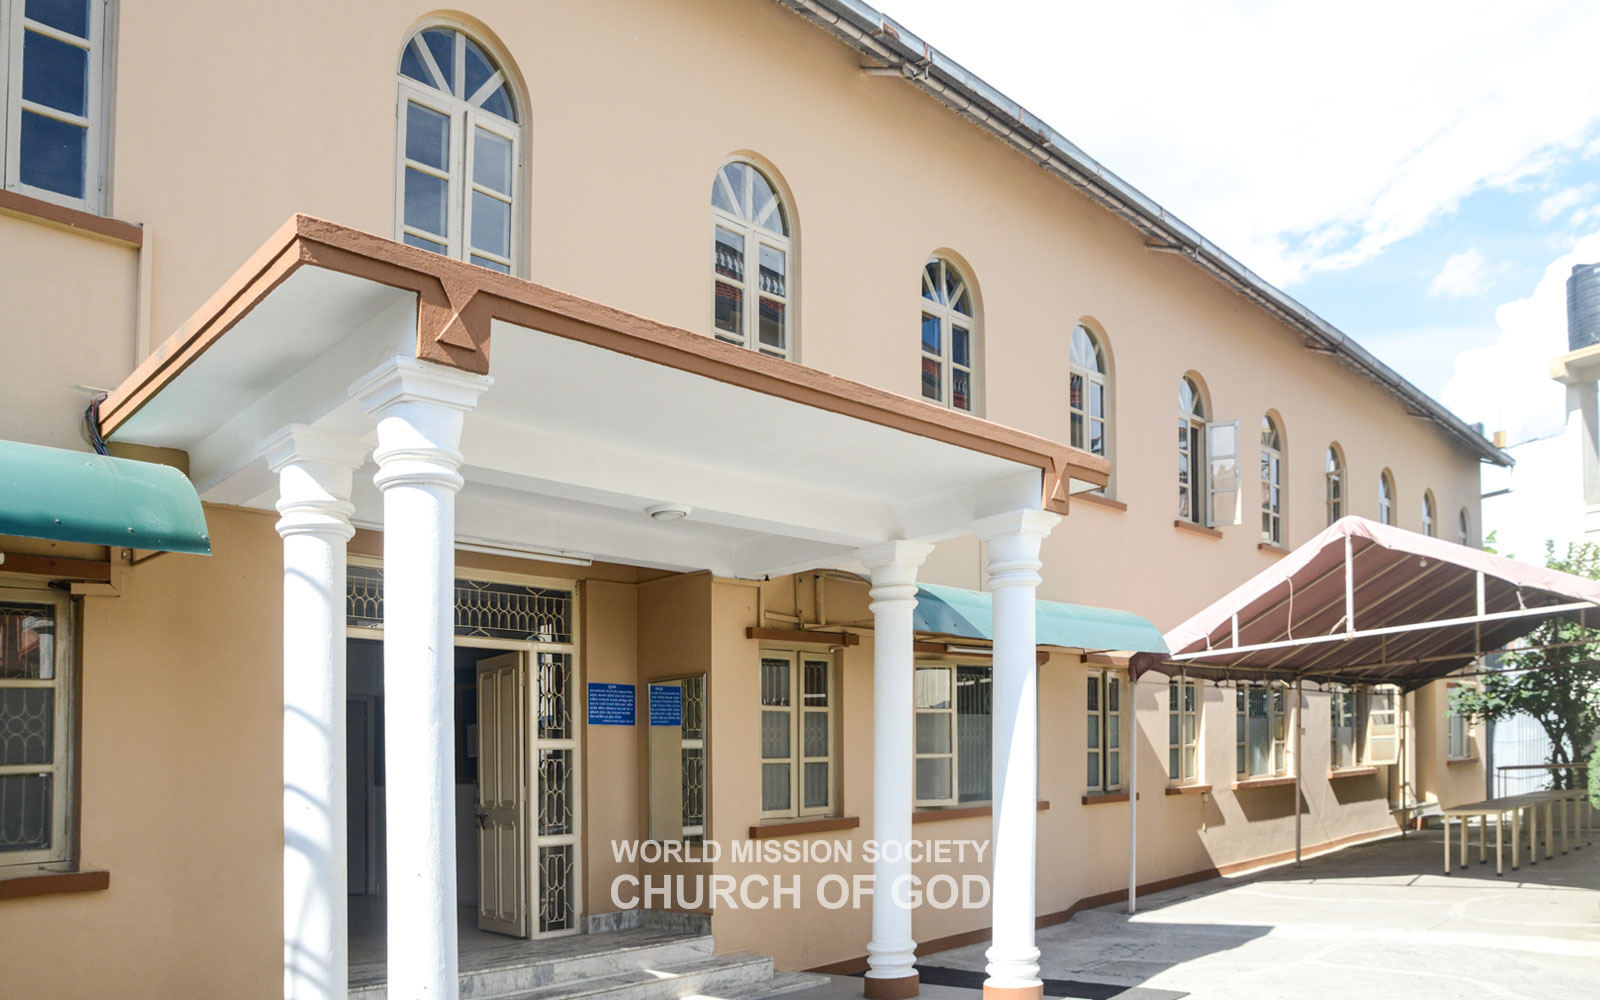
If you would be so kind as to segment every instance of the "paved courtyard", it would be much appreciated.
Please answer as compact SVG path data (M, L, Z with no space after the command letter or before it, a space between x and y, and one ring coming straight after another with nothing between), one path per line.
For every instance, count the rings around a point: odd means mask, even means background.
M1195 1000L1357 1000L1364 997L1600 999L1600 843L1495 877L1493 861L1443 876L1440 832L1432 830L1352 848L1247 876L1217 879L1144 897L1132 919L1118 905L1080 913L1071 921L1039 931L1043 978L1122 986L1124 1000L1160 1000L1185 995ZM925 957L920 964L951 969L982 970L984 945L977 945ZM1046 987L1046 996L1109 995L1103 990Z

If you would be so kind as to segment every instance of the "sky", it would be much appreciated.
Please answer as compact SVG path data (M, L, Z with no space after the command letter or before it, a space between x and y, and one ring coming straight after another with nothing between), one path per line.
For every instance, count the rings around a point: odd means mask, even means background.
M1564 390L1548 376L1549 360L1565 351L1565 281L1573 264L1600 258L1600 3L1529 0L1506 3L1347 0L1337 5L1258 0L1080 2L1071 0L877 0L883 12L1007 94L1251 269L1297 298L1466 419L1507 432L1511 443L1559 431L1564 417Z

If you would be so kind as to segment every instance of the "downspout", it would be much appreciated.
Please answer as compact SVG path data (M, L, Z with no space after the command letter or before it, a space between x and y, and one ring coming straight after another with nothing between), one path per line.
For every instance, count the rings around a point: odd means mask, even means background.
M1295 788L1295 867L1300 867L1302 863L1302 810L1301 806L1303 781L1302 737L1303 729L1303 681L1297 677L1296 684L1294 743Z
M1136 890L1137 880L1137 812L1139 798L1138 789L1139 730L1136 687L1137 681L1130 678L1129 692L1132 721L1132 733L1130 741L1129 790L1129 831L1127 912L1131 915L1137 912Z

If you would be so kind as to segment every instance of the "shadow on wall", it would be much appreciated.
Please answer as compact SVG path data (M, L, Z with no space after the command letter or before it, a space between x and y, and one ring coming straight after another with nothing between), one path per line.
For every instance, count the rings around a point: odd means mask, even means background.
M1235 793L1235 800L1248 823L1254 823L1292 817L1294 813L1296 789L1293 784L1243 790ZM1302 812L1306 808L1302 802Z
M1353 803L1388 798L1388 784L1384 775L1381 773L1351 778L1343 778L1330 782L1335 800L1341 806Z

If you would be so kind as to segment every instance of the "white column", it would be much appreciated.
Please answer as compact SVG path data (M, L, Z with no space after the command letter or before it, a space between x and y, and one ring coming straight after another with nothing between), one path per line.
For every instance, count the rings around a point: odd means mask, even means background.
M911 842L914 793L913 613L916 607L916 573L933 547L928 544L898 541L861 553L860 558L871 574L870 609L874 617L873 772L872 836L879 844ZM867 948L869 966L864 983L864 996L877 1000L898 1000L919 995L909 895L910 862L899 856L890 861L881 850L873 867L872 932Z
M384 648L387 869L388 995L406 1000L451 1000L458 996L456 841L454 814L453 605L455 495L462 484L459 446L465 414L492 380L410 358L396 358L350 389L377 422L376 481L384 497Z
M992 942L987 954L986 1000L1040 1000L1042 993L1035 936L1038 721L1036 602L1040 545L1060 516L1039 510L1024 510L979 520L973 528L987 548L987 587L993 595L993 807Z
M284 997L288 1000L329 1000L346 997L348 986L348 944L345 739L346 659L344 598L347 542L353 535L350 498L353 473L365 460L366 448L361 443L294 424L260 448L279 480L278 529L284 546L283 637Z

